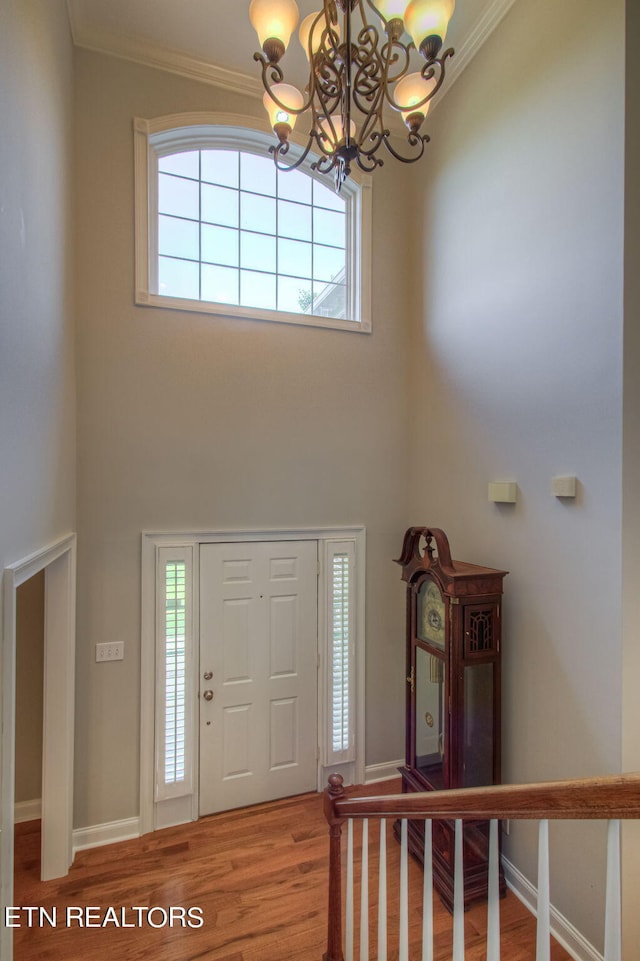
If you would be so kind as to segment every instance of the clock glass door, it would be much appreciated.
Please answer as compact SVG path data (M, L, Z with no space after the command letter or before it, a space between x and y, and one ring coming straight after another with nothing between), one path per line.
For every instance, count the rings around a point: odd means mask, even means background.
M462 763L463 787L470 787L490 785L494 783L494 663L489 662L464 666L464 684L463 731L461 759Z
M420 773L435 788L440 789L446 786L444 765L445 751L445 681L444 658L431 653L420 645L415 646L415 767Z

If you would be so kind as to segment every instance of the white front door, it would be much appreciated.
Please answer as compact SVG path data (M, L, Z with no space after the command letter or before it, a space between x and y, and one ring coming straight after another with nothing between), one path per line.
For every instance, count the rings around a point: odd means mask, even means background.
M282 541L200 545L200 673L199 677L200 761L199 814L204 815L316 789L317 770L317 541Z

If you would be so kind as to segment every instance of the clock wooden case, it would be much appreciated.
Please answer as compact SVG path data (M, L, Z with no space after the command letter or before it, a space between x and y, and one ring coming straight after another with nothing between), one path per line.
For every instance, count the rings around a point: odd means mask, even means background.
M500 782L501 622L501 599L506 572L452 560L446 534L438 528L412 527L405 534L401 557L397 560L407 585L406 631L407 694L406 699L406 764L400 769L403 793L491 785ZM488 846L488 822L466 822L464 828L464 855L465 906L487 894ZM440 821L433 824L434 884L446 906L453 910L454 822ZM409 821L409 848L419 861L423 861L424 823L418 821ZM504 878L500 878L501 894L505 892Z

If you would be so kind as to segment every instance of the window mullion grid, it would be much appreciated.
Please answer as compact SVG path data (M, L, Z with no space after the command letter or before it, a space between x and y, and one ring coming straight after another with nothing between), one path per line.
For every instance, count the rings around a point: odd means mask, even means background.
M320 312L322 316L333 317L335 295L329 280L325 281L315 281L315 271L321 269L316 263L323 260L319 252L324 248L316 235L314 214L316 202L316 194L325 189L324 184L320 187L315 177L309 174L311 181L311 199L309 204L311 219L309 235L311 265L309 273L311 307L308 311L312 318L315 313L314 306L320 292L325 291L322 301L324 309ZM346 319L342 313L335 315L348 320L348 315L355 313L355 307L359 304L358 293L353 288L354 282L358 279L353 260L357 241L354 232L355 228L350 222L359 210L358 205L348 190L344 213L345 226L344 246L339 248L344 254L344 272L345 278L341 286L345 287L346 303L350 307ZM280 173L277 169L274 189L275 215L274 241L276 246L274 254L275 310L288 312L280 295L282 291L279 280L282 276L287 278L287 291L295 292L295 285L289 278L304 280L303 275L294 269L287 270L286 258L280 256L279 241L281 237L282 220L280 206ZM198 150L198 231L197 251L198 283L192 287L197 293L198 300L203 304L204 282L204 250L203 219L205 203L203 188L204 161L203 152L207 148L205 138L201 138L201 144L193 144L192 149ZM241 216L243 207L243 201L251 190L245 192L242 177L242 158L244 153L257 152L250 149L241 149L234 149L238 175L237 200L236 206L238 219L237 236L237 258L236 303L242 309L242 236L243 232ZM167 255L170 260L187 264L192 261L189 256L179 256L179 247L173 254ZM168 171L167 176L171 179L195 181L195 176L190 177ZM157 242L154 241L152 253L153 261L158 263ZM228 263L218 265L214 258L211 262L212 267L221 267L232 266ZM325 208L320 197L318 209L334 210L333 205ZM168 218L174 217L178 220L188 220L192 218L169 214ZM180 299L180 295L166 294L167 297ZM163 133L163 142L168 143L167 133ZM224 147L217 149L233 149L225 143ZM171 156L170 152L163 152L161 156ZM184 298L189 299L194 295L184 294ZM297 314L297 309L293 306L290 311ZM273 272L267 269L264 275L269 275ZM263 196L258 185L257 194ZM332 246L331 242L323 241L328 246ZM307 202L297 201L307 207ZM215 290L211 299L215 302ZM158 161L153 168L157 171ZM176 144L181 142L176 138ZM271 236L267 232L264 236ZM222 305L228 301L221 301ZM254 309L246 305L249 310ZM303 242L300 236L298 241ZM177 148L176 153L181 152ZM326 298L328 303L324 304ZM253 184L252 180L249 187Z

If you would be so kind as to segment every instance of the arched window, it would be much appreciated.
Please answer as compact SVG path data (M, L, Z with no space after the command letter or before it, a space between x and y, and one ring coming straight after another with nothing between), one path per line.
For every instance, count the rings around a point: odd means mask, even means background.
M350 179L336 195L332 180L312 173L309 163L290 173L277 170L268 149L274 137L237 122L241 117L224 124L199 113L162 118L152 121L136 119L136 303L249 318L363 331L370 331L370 187L367 178Z

